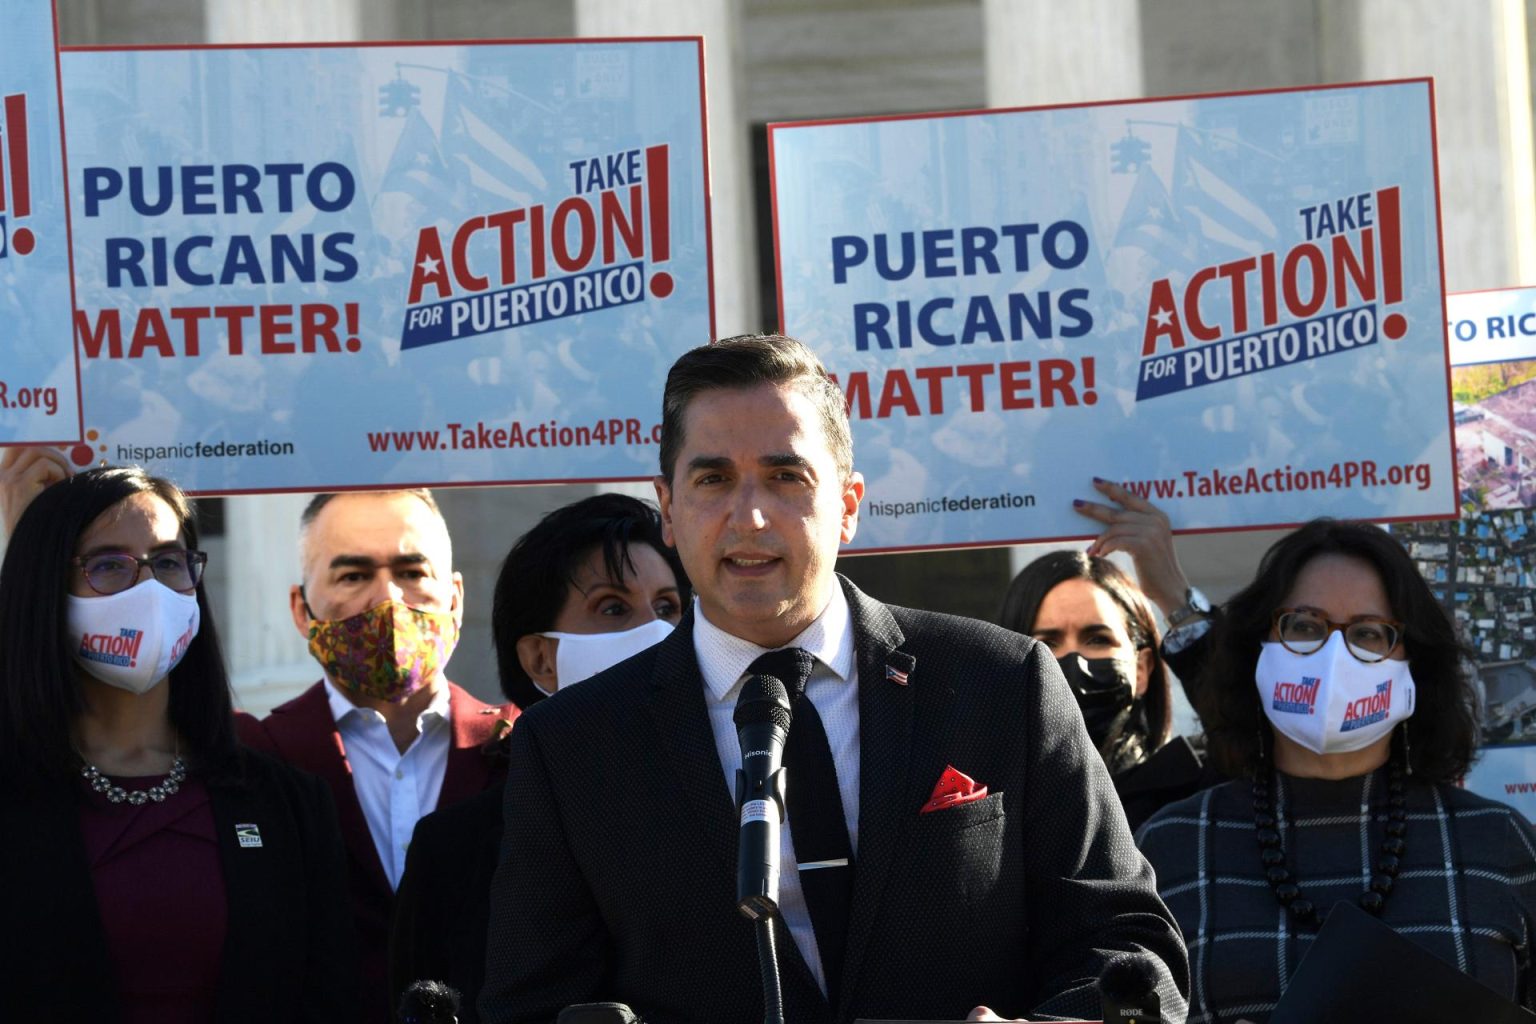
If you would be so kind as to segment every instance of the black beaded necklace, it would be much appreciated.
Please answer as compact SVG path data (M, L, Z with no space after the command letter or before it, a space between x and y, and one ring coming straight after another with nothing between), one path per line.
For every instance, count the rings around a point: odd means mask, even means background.
M1261 860L1268 880L1278 902L1288 910L1294 923L1312 928L1319 927L1320 919L1316 906L1303 896L1287 864L1271 794L1273 767L1266 758L1252 784L1255 824ZM1394 886L1405 850L1406 813L1405 770L1396 754L1389 759L1388 786L1388 815L1378 861L1368 889L1357 898L1358 905L1371 914L1379 916Z

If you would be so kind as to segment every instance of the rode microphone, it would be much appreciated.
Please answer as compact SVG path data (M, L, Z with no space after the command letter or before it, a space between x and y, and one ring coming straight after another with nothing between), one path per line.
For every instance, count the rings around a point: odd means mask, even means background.
M1133 954L1125 954L1112 959L1105 967L1096 984L1100 992L1103 1024L1158 1024L1162 1021L1159 996L1156 988L1158 979L1156 967L1147 957Z
M737 770L736 801L740 819L737 887L738 909L754 921L778 912L780 875L780 833L785 814L785 777L782 762L791 719L791 710L787 690L781 679L766 675L750 675L744 683L733 714L741 751L741 768Z
M556 1024L643 1024L642 1020L625 1004L613 1002L600 1002L567 1006L559 1014Z
M403 991L396 1017L402 1024L457 1024L460 1005L460 994L446 983L422 979L414 982Z

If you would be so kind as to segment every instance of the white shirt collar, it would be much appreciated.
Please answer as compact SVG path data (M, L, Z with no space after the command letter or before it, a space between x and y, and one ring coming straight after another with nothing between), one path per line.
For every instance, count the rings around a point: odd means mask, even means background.
M751 663L763 654L777 648L765 648L726 632L708 621L695 596L693 644L708 695L717 702L734 700L742 679ZM823 610L803 632L782 647L800 647L815 656L820 664L842 681L853 680L855 673L855 646L849 606L841 585L834 580L830 599Z
M354 714L366 718L365 712L371 712L373 718L382 721L383 717L376 710L354 704L324 675L322 680L326 691L329 705L334 721L339 725ZM445 684L439 690L429 705L419 715L417 721L418 734L425 731L433 721L447 722L450 717L450 690Z

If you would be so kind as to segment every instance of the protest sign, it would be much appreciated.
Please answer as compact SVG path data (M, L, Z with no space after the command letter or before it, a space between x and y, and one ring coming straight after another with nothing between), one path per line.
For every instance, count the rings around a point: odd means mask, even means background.
M1388 520L1451 516L1456 507L1447 380L1431 83L1418 81L1037 109L770 125L780 318L786 332L811 344L847 393L867 496L855 549L883 551L1089 536L1092 525L1072 512L1072 499L1091 496L1094 475L1123 481L1164 508L1182 531L1290 525L1322 514Z
M63 82L72 183L85 431L90 458L144 464L199 493L226 493L431 484L636 479L655 474L661 383L675 356L712 336L701 41L691 38L433 45L266 46L64 51Z
M1536 822L1536 287L1448 295L1447 306L1462 516L1459 521L1406 525L1395 529L1456 624L1458 636L1473 652L1484 751L1467 778L1468 789L1510 804Z
M0 0L4 45L0 47L0 444L59 443L78 439L81 428L76 360L70 339L71 273L61 126L55 18L51 0Z

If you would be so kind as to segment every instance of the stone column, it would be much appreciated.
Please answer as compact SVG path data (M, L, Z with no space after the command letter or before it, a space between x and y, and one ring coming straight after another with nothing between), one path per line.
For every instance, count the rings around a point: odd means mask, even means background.
M756 288L757 255L752 204L752 180L748 128L740 98L739 6L731 0L668 0L664 3L636 3L631 0L575 0L576 30L579 36L637 36L704 35L711 191L711 212L716 326L719 337L761 330Z
M1536 190L1531 137L1531 82L1527 51L1525 0L1485 0L1451 5L1425 0L1319 0L1323 71L1328 81L1345 81L1434 76L1446 283L1454 291L1528 284L1536 269Z
M243 0L206 0L207 41L219 43L296 42L330 42L354 40L361 36L363 0L265 0L261 3L250 3Z
M1072 3L1059 3L1054 0L984 0L987 103L994 107L1028 106L1140 97L1142 90L1140 10L1137 0L1078 0Z

